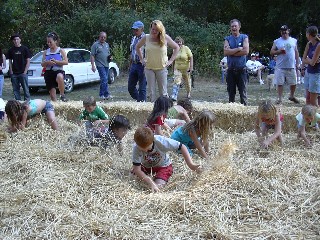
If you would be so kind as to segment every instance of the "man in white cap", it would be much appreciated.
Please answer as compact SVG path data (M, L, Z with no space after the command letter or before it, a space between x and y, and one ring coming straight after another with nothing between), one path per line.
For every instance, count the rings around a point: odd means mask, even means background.
M299 54L297 46L297 40L289 36L290 30L287 25L282 25L280 31L281 37L275 40L271 49L270 52L271 55L277 55L276 67L275 72L275 81L277 85L278 93L278 97L277 104L281 104L282 102L283 87L285 80L290 86L290 93L289 100L295 103L299 103L298 99L294 96L296 88L297 80L296 68L299 68L300 63L299 58Z
M260 63L262 62L257 61L256 58L257 57L255 53L252 53L251 55L251 59L246 62L246 66L248 70L249 71L254 74L257 75L261 86L262 84L263 86L264 82L262 79L262 75L261 72L264 68L264 66Z
M139 102L145 102L146 100L146 85L147 85L145 76L144 71L144 65L142 65L141 60L140 60L135 48L140 39L145 36L144 29L144 24L140 21L135 21L132 26L133 34L134 35L131 41L130 48L131 53L130 56L130 69L128 83L128 90L132 98ZM143 45L142 49L143 55L144 53L144 47ZM137 88L137 83L139 87Z

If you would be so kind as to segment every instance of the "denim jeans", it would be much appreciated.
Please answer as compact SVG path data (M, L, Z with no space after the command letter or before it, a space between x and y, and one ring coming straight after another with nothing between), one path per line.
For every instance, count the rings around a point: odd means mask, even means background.
M139 102L146 101L146 86L147 84L144 72L144 66L140 63L137 64L133 63L132 64L130 70L128 81L128 91L133 99L137 100ZM137 83L139 83L139 87L137 90Z
M0 98L2 98L3 87L4 83L4 76L2 73L0 76Z
M109 97L108 82L108 77L109 67L97 67L98 72L100 77L100 89L99 96L105 98Z
M235 102L236 88L238 88L240 99L241 104L246 105L247 105L247 94L246 90L247 80L247 74L245 69L229 69L228 68L226 82L227 80L227 89L229 96L229 102Z
M28 84L28 77L27 75L22 73L23 74L13 74L11 75L11 79L13 90L14 96L16 100L21 100L20 89L20 85L23 89L24 93L24 99L25 101L30 99L30 96Z

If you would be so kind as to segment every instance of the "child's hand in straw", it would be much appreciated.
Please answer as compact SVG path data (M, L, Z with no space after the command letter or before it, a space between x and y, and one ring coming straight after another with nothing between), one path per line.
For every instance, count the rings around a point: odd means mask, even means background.
M157 184L153 183L151 186L151 191L154 192L159 192L160 190L160 189Z
M201 165L194 165L191 167L189 168L199 174L203 172L204 169L203 169Z
M269 146L271 142L270 141L266 139L267 140L265 140L260 143L262 148L266 149L267 147L268 149L268 145Z

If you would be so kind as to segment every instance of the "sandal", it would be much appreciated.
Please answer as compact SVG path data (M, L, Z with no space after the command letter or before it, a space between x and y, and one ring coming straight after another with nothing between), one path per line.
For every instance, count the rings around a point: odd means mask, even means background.
M274 103L278 105L283 103L282 102L281 100L280 100L278 100Z
M293 102L297 104L301 103L299 101L299 100L294 97L289 97L288 99Z

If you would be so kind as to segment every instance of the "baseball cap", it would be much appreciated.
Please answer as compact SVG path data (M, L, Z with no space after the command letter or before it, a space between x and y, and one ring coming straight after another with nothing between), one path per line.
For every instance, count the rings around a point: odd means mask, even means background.
M280 29L280 31L285 31L289 29L290 28L286 25L282 25Z
M15 33L11 35L10 40L12 40L17 37L19 37L20 39L20 37L19 33Z
M255 53L251 53L251 57L254 56L256 56Z
M141 21L137 21L133 23L132 28L133 29L137 29L145 27L144 26L144 25Z

